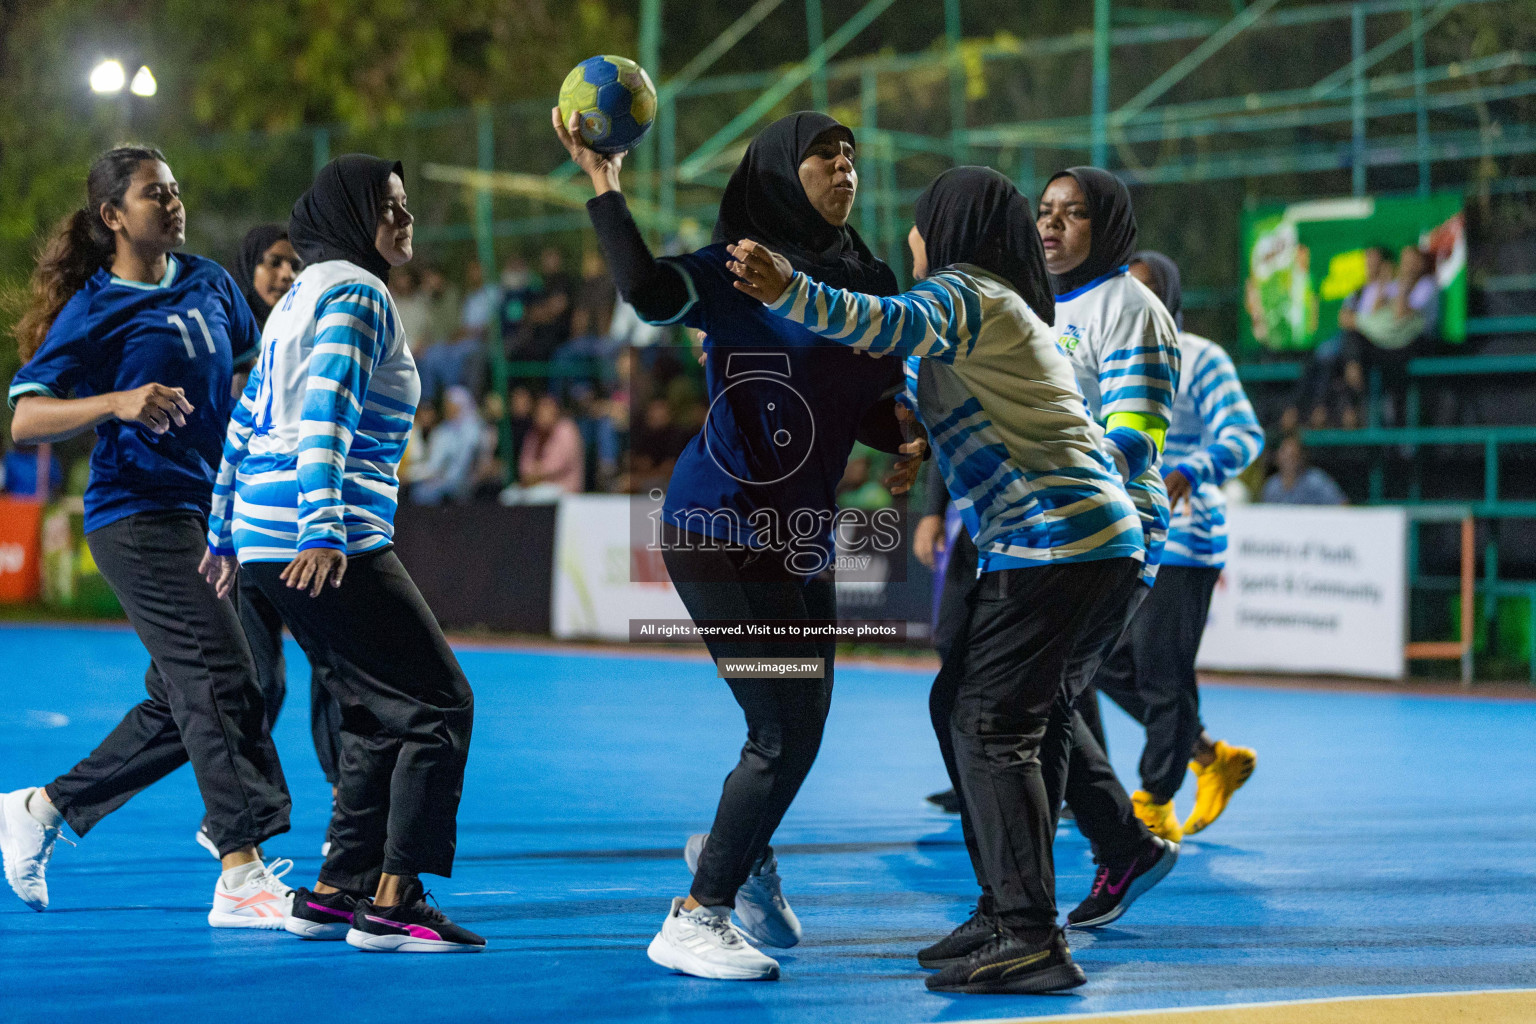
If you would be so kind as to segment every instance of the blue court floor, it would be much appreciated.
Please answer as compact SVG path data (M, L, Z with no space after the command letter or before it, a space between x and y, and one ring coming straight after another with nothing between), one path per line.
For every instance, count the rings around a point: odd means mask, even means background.
M1536 703L1209 685L1204 714L1214 733L1258 748L1259 770L1219 824L1188 843L1175 871L1114 927L1071 940L1090 982L1076 994L1050 997L950 997L927 994L913 952L963 919L975 894L957 824L921 801L944 780L926 714L927 673L897 668L842 667L822 757L776 840L781 871L807 940L781 956L779 983L719 983L673 976L647 961L644 950L673 896L687 891L681 848L688 833L704 830L743 735L739 712L705 659L462 647L459 652L478 699L455 877L427 880L449 914L490 939L481 956L379 956L273 933L210 930L204 921L217 868L192 840L201 812L188 768L131 801L75 848L61 844L49 870L53 909L38 915L0 888L0 1021L325 1020L809 1021L866 1024L1031 1016L1359 995L1536 986ZM132 633L117 628L0 627L0 791L46 782L84 755L140 695L145 656ZM329 797L307 738L307 665L290 645L290 700L276 731L294 799L293 831L268 843L268 855L294 859L290 883L309 884L317 868ZM1083 839L1065 828L1058 838L1059 901L1067 910L1090 888L1092 865ZM1108 711L1112 755L1130 782L1141 742L1128 718ZM1181 815L1192 801L1192 781L1178 797Z

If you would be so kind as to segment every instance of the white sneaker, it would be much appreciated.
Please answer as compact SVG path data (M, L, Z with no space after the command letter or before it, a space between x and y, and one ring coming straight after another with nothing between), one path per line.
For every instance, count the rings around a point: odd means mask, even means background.
M684 897L673 898L670 912L661 929L649 945L647 957L657 964L675 971L703 978L722 980L773 980L779 977L779 964L750 945L730 919L730 909L726 907L699 907L690 911L682 911Z
M209 835L204 825L195 835L195 839L197 843L214 857L214 859L222 861L222 857Z
M222 875L216 886L213 906L207 918L211 927L281 930L291 909L292 889L280 880L293 866L292 860L280 859L252 874L244 884L234 889L226 888Z
M750 938L760 944L789 949L801 940L803 933L798 918L782 894L781 879L776 870L776 859L771 850L758 862L737 894L735 913L741 929ZM685 847L685 860L691 873L696 873L701 853L708 838L707 834L696 834L690 837Z
M39 912L46 910L49 904L45 873L55 842L62 838L60 828L45 827L36 820L26 808L27 800L37 790L33 787L0 795L0 855L8 884L28 906Z

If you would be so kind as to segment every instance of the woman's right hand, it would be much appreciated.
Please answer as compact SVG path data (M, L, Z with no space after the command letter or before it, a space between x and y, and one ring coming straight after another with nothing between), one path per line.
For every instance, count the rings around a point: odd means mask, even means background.
M177 387L168 387L155 382L131 390L112 393L111 409L113 417L124 422L137 423L147 427L155 434L164 434L173 425L180 427L186 425L186 417L194 411L193 405L186 399L184 389Z
M926 568L933 569L936 563L936 556L945 550L944 523L944 515L927 515L918 520L913 533L913 553Z
M589 176L598 195L611 191L621 191L619 177L624 153L604 154L591 149L579 136L580 114L574 111L569 122L563 124L557 105L551 110L553 128L574 163Z
M347 557L344 551L332 548L316 547L303 550L282 571L279 578L290 588L306 592L312 599L320 594L327 581L334 587L339 587L347 568Z

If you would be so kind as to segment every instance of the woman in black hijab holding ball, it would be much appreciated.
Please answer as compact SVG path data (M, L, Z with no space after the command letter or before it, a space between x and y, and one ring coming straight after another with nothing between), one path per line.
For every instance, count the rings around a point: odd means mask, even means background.
M753 237L781 252L808 276L842 288L889 296L898 290L895 277L847 223L857 191L854 133L826 114L794 113L768 126L753 140L725 190L712 246L677 258L654 259L629 214L618 182L622 156L595 153L575 136L578 120L563 125L556 108L553 125L574 161L590 176L597 195L587 206L619 292L648 323L685 325L703 331L710 415L677 461L660 513L667 570L696 623L771 620L824 624L838 616L831 570L836 491L855 440L911 456L897 467L903 479L915 474L925 442L903 444L893 399L903 379L899 362L856 354L772 315L733 286L725 243ZM760 677L727 679L747 719L748 735L739 762L726 781L710 833L691 838L684 855L696 875L688 898L677 897L648 954L660 965L700 977L743 980L778 977L778 963L745 942L745 937L783 948L798 943L802 929L782 895L770 840L816 758L830 702L835 644L831 638L792 642L707 640L714 658L822 658L822 679Z

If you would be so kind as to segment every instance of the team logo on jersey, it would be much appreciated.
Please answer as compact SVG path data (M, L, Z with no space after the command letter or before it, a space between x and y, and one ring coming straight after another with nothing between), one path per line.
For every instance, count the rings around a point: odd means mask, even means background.
M1068 324L1065 328L1064 332L1057 340L1058 348L1065 354L1071 354L1083 340L1081 329L1075 325Z

